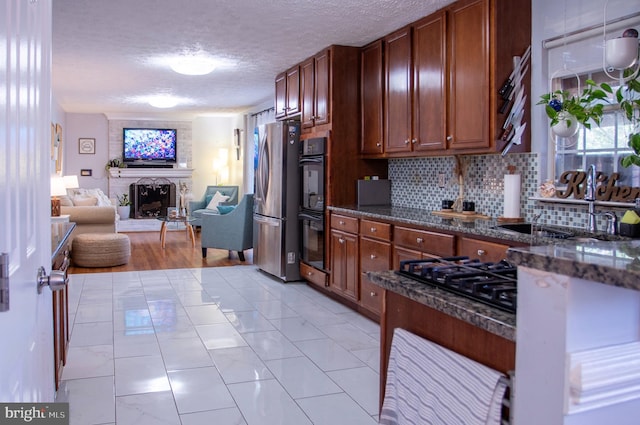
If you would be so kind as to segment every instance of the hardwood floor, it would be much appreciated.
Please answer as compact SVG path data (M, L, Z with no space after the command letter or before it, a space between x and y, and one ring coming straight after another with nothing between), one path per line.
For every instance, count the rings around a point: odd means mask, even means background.
M208 249L206 258L202 258L202 252L200 242L200 232L195 233L195 247L192 247L191 243L184 231L169 231L166 235L166 249L161 248L159 232L133 232L125 233L129 236L131 243L131 257L128 264L116 267L94 268L74 267L73 262L69 270L71 274L135 271L207 267L214 267L253 264L253 254L252 250L245 251L245 261L241 263L236 252L231 253L231 259L227 250Z

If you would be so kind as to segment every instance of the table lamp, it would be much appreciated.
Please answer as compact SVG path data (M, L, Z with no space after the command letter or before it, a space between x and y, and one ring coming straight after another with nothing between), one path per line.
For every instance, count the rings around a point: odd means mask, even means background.
M60 216L60 203L59 196L63 196L67 194L63 178L59 176L52 176L50 183L50 196L52 197L51 202L51 216L56 217Z
M70 175L68 176L63 176L64 184L65 188L68 189L74 189L79 188L79 184L77 175Z

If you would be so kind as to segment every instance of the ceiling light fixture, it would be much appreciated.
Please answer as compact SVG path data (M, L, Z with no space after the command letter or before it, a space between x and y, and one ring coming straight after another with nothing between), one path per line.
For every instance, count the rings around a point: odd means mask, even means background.
M216 67L216 62L210 58L202 56L181 56L174 59L170 65L170 66L175 72L186 75L205 75L211 73Z
M158 108L171 108L177 105L178 103L177 99L170 96L159 96L148 99L148 103L152 106Z

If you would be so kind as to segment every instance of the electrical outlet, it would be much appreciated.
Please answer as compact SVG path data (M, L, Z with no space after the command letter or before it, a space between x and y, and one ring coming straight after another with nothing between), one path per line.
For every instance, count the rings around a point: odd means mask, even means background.
M438 187L440 188L444 188L445 186L445 174L443 173L439 173L438 176Z

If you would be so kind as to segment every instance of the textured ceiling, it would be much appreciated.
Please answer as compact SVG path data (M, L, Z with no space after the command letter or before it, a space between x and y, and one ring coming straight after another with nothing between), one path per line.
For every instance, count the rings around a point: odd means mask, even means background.
M274 75L332 44L361 46L452 2L452 0L194 0L55 0L53 4L53 62L52 81L54 97L66 112L83 113L105 113L109 115L145 115L170 112L172 116L194 117L201 114L243 112L274 99ZM205 76L186 76L172 72L163 56L204 50L227 64ZM182 99L179 105L167 111L151 107L144 101L147 97L158 94L169 94Z

